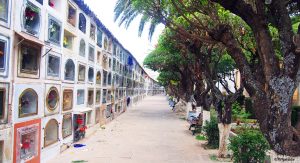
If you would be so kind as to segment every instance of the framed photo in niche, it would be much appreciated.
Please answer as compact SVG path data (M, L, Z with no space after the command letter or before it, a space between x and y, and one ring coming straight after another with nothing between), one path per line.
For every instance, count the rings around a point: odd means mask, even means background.
M63 111L67 111L72 110L73 104L73 90L69 89L65 89L63 92Z
M86 74L85 76L86 70L86 66L85 66L81 64L79 64L78 69L78 81L85 81L85 78Z

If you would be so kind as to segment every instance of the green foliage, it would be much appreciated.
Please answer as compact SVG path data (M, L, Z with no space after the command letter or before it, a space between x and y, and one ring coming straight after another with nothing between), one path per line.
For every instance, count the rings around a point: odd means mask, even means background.
M219 144L219 134L217 118L213 116L212 116L210 121L206 121L205 124L205 126L203 128L207 136L208 144L206 144L210 147L214 148L218 148Z
M244 125L237 126L234 128L232 128L234 132L234 133L239 134L243 133L249 130L255 130L259 131L259 129L257 128L250 127L250 126L246 124L242 124Z
M294 126L295 127L299 119L298 116L298 112L300 112L300 106L292 106L291 122L292 126Z
M224 55L222 55L221 59L216 67L216 69L218 73L222 73L224 74L230 72L232 72L233 71L235 67L235 63L233 59L232 59L230 55L226 54Z
M245 102L244 103L245 107L245 111L251 114L249 118L255 119L255 114L253 108L253 103L251 98L247 97L246 99L245 97Z
M217 157L214 153L213 155L210 155L210 159L213 161L218 161Z
M166 86L170 84L172 85L176 85L174 86L178 85L180 78L179 76L181 75L177 72L167 71L164 71L160 72L160 73L157 79L159 83L163 86Z
M236 101L237 101L240 106L243 106L245 102L245 97L246 96L242 95L238 97Z
M300 23L300 16L298 15L299 16L295 16L291 17L292 23L293 32L296 33L298 32L298 27Z
M198 140L207 140L206 136L202 135L197 135L196 138Z
M232 106L232 115L233 119L237 120L238 119L244 122L251 114L245 111L245 109L244 109L240 106L238 102L235 102Z
M249 129L243 132L237 136L235 137L230 138L230 140L229 149L233 151L233 158L235 163L260 163L264 162L266 155L266 151L270 148L268 143L262 134L259 130L255 130Z
M295 33L297 33L299 24L300 24L300 22L299 22L297 23L296 23L292 25L293 31Z
M210 114L211 120L213 118L217 118L217 113L214 107L211 107L210 110Z

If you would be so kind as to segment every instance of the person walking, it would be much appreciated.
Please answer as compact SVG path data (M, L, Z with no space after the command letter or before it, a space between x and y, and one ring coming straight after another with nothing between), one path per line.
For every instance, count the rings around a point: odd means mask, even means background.
M169 103L170 105L171 108L172 106L172 111L175 111L175 102L172 98Z
M129 96L128 96L126 100L127 102L127 108L129 105L131 100Z

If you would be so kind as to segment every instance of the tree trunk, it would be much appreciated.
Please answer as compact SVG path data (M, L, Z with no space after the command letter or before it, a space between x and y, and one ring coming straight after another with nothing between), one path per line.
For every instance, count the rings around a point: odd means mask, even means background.
M231 128L231 124L228 124L218 123L219 133L219 145L218 156L219 158L223 158L227 156L227 148L229 141L229 135Z
M268 141L272 149L279 154L291 156L300 156L300 132L294 128L291 124L291 114L292 98L295 88L295 83L288 77L284 77L274 78L270 81L269 89L265 91L269 93L264 96L254 96L254 106L255 114L259 120L260 128L264 135Z
M223 108L220 102L218 105L217 110L218 114L218 118L219 138L219 147L218 156L219 158L223 158L227 156L227 145L229 141L229 134L231 127L231 118L232 114L231 113L231 109L233 101L236 98L229 98L227 95L227 97L224 101L224 106Z
M184 113L185 116L186 108L186 102L181 99L179 101L175 106L175 112L178 113Z

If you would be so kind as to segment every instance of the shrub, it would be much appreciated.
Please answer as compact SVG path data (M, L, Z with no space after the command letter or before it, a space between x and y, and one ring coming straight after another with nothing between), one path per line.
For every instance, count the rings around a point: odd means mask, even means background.
M247 112L238 104L240 103L236 102L232 105L232 116L234 120L240 119L238 120L245 122L246 120L250 115L251 114Z
M291 122L292 126L294 126L295 127L298 121L298 112L300 112L300 106L292 106Z
M202 140L206 140L207 139L206 136L202 135L198 135L197 134L196 139L201 141Z
M245 103L245 98L247 98L243 95L239 96L236 100L238 102L240 106L243 106Z
M215 108L213 107L211 107L210 110L210 117L218 118L217 117L217 113Z
M212 148L218 148L219 144L219 134L217 118L214 116L212 116L210 121L206 121L204 126L203 129L205 132L207 136L208 143L207 145Z
M230 140L229 149L233 151L233 158L235 163L253 163L264 162L266 156L266 152L269 148L269 144L268 143L260 131L258 130L257 130L248 129L243 132L238 135L238 136L230 138Z
M248 118L255 119L256 118L254 112L253 108L253 104L252 99L248 97L249 98L245 98L245 108L246 112L248 112L252 115Z

